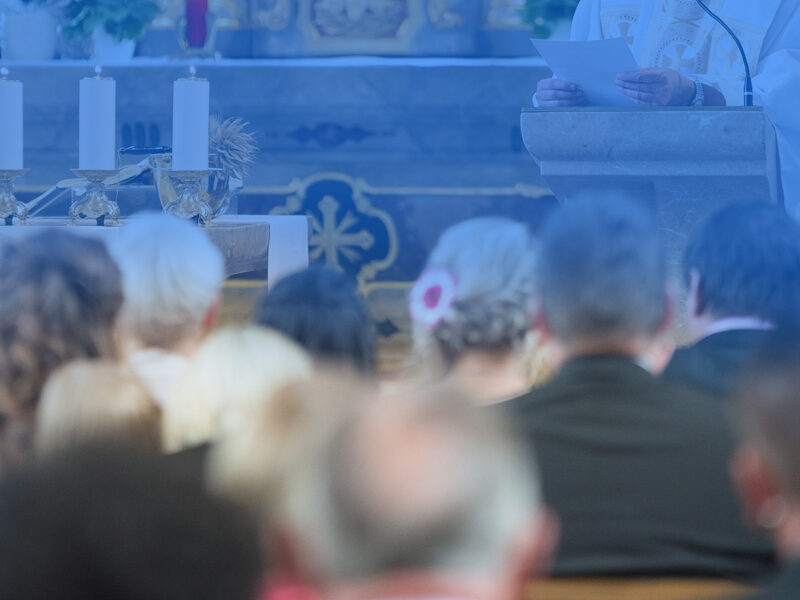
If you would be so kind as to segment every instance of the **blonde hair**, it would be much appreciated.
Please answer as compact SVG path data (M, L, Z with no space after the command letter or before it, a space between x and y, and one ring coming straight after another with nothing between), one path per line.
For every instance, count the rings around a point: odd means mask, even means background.
M160 448L161 411L130 370L113 362L80 360L68 364L57 371L51 376L44 387L36 417L35 448L38 454L45 455L100 438L120 439L149 446L156 449Z
M266 515L270 521L282 520L288 481L300 465L322 451L322 446L344 418L375 395L375 389L369 384L345 373L335 373L328 370L317 374L313 380L299 382L283 388L261 407L235 436L228 436L215 446L209 459L208 480L212 488L236 501L260 516Z
M209 335L191 358L177 387L175 400L164 408L164 442L166 451L174 451L212 441L228 432L238 433L261 405L268 402L279 389L293 382L309 379L312 374L312 361L304 351L293 342L278 333L257 325L223 327Z

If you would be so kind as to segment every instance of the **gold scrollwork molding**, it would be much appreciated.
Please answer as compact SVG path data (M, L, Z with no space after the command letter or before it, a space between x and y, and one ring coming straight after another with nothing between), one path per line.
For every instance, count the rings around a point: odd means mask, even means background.
M285 29L290 25L294 9L293 4L293 0L251 0L251 19L254 27L265 29L272 31L281 31Z
M422 4L420 0L299 0L298 25L306 39L308 50L313 53L331 54L340 53L350 54L355 53L402 54L410 52L413 38L422 26Z
M427 13L432 25L439 29L456 29L464 26L466 20L464 16L456 11L452 10L450 6L452 0L427 0Z
M357 278L362 291L383 287L384 283L374 282L379 274L394 265L399 252L399 242L397 228L390 214L374 206L370 198L391 196L410 197L428 196L439 197L490 197L517 196L534 199L553 194L547 187L522 182L512 186L494 187L400 187L373 186L361 178L354 178L342 173L329 172L316 174L303 179L293 179L288 185L274 186L249 186L243 190L242 195L264 195L285 197L285 203L272 210L270 214L288 214L307 213L312 220L311 256L316 259L323 258L329 266L338 267L340 255L355 263L359 254L371 250L375 242L373 235L361 228L360 221L363 216L374 218L382 223L388 241L386 255L361 265ZM352 191L352 200L357 213L341 212L343 201L327 194L314 208L306 205L308 190L311 186L324 181L344 182Z
M270 214L291 214L304 212L311 218L312 232L310 240L310 259L324 259L327 266L339 268L341 256L354 263L358 263L360 257L373 248L376 240L373 234L363 227L363 218L377 219L386 235L387 245L385 255L363 263L357 275L359 286L375 279L379 273L391 267L396 261L399 250L399 240L396 226L389 213L373 206L368 197L367 186L363 180L352 178L344 173L320 173L304 179L295 179L287 186L272 188L258 188L262 192L268 190L270 194L287 195L285 204L272 210ZM350 188L355 212L340 210L347 199L326 194L318 203L316 207L306 206L308 189L313 185L325 181L343 182Z
M488 4L484 13L484 27L492 29L526 29L530 27L522 21L521 12L525 4L524 0L486 0Z

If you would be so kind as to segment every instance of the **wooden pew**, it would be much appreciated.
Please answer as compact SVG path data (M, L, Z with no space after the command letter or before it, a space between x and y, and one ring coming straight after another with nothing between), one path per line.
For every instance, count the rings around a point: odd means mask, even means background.
M707 600L711 599L728 600L745 596L754 591L752 587L730 581L709 579L651 579L629 578L565 578L563 579L551 579L533 582L526 587L523 600Z

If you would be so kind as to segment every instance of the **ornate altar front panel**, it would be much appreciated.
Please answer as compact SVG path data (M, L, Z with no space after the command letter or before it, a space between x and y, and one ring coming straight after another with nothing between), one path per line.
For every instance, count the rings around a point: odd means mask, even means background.
M209 12L214 18L218 28L225 29L241 29L249 26L250 0L209 0L208 6ZM172 29L178 26L185 13L185 0L158 0L160 13L153 23L153 27L157 29Z
M478 4L475 0L250 0L251 21L255 29L285 37L287 50L282 55L303 54L425 54L430 47L432 54L450 54L447 47L453 47L453 41L436 36L454 34L468 38L473 37L477 26ZM293 46L296 42L292 35L296 30L303 42L301 49ZM474 42L460 46L474 52ZM440 51L435 51L440 38Z
M214 49L223 55L238 58L253 57L366 54L424 56L515 56L532 54L528 31L520 16L525 0L209 0L209 14L216 30L224 33ZM147 56L168 54L177 51L163 35L165 31L179 29L185 14L185 0L158 0L161 12L152 25L153 33L162 33L157 44L146 39L140 46Z
M421 24L418 3L414 0L300 0L299 21L300 28L305 34L310 52L328 53L361 51L366 52L409 52L412 41Z

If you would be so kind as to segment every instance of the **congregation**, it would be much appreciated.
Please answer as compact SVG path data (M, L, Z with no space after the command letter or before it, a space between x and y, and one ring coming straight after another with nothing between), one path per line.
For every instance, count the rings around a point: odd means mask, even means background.
M694 229L680 265L669 265L654 210L642 202L590 192L554 210L540 230L502 217L476 218L454 225L442 235L408 296L415 358L401 373L381 373L372 318L354 283L340 272L312 267L273 284L247 323L218 326L225 260L201 229L189 222L159 214L137 214L107 245L88 236L58 230L0 246L0 598L7 600L114 598L129 600L381 600L546 600L546 582L587 579L728 581L749 599L800 598L800 226L779 208L765 203L731 204L712 213Z

